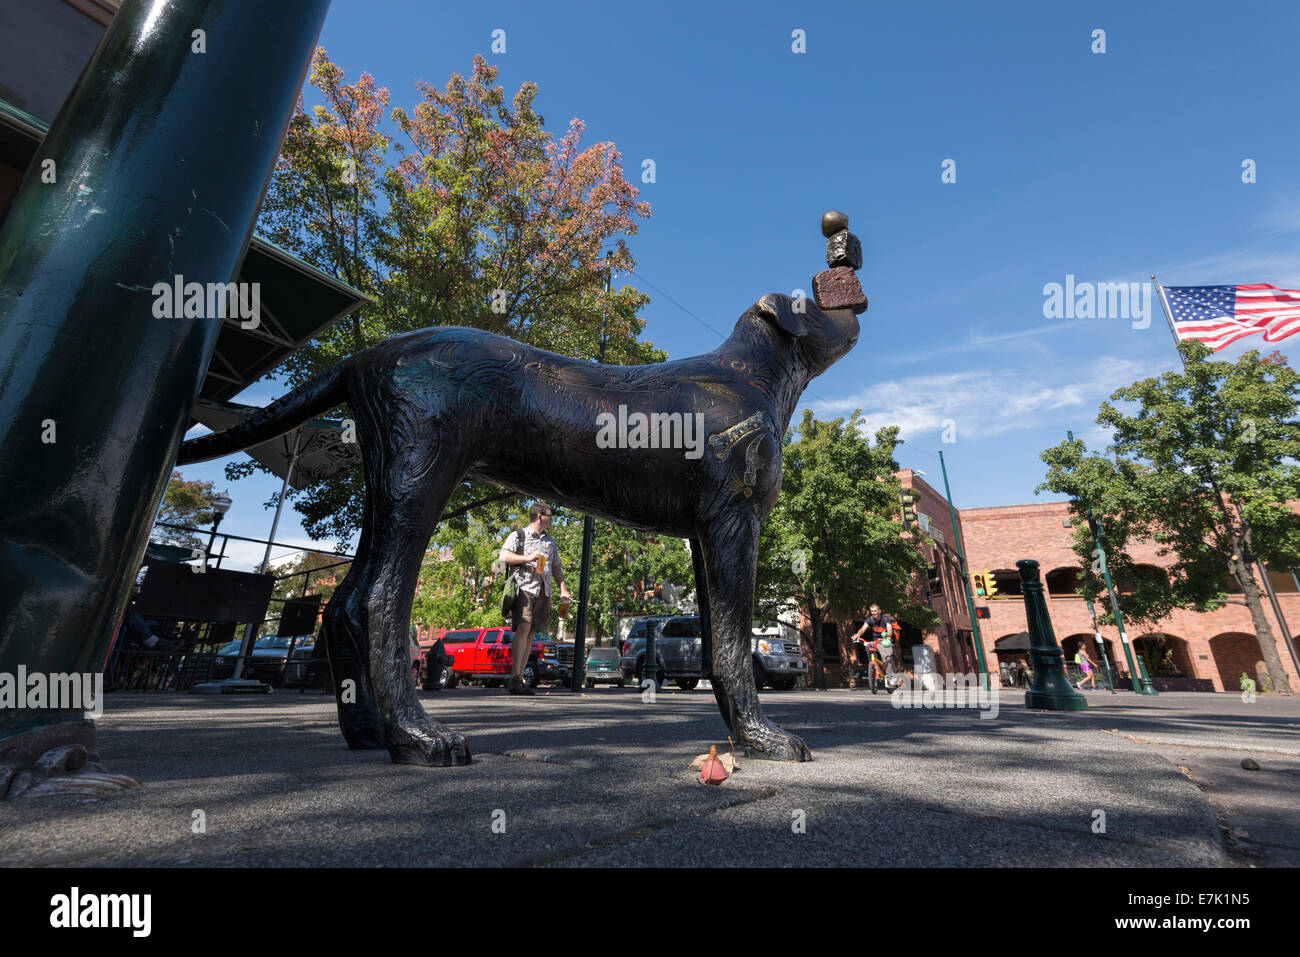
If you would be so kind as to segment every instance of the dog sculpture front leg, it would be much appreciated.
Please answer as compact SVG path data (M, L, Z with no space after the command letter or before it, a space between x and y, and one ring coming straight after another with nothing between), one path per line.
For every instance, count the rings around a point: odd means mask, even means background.
M813 756L803 740L771 723L763 714L754 680L752 657L752 619L759 527L758 518L748 509L733 509L716 518L700 536L707 591L701 598L702 631L707 629L705 656L712 655L711 683L726 723L747 756L777 760L808 761Z
M727 694L721 682L714 677L713 635L709 604L709 593L706 566L704 561L702 545L698 538L691 538L690 545L697 604L701 621L701 676L710 682L721 715L730 732L732 729Z

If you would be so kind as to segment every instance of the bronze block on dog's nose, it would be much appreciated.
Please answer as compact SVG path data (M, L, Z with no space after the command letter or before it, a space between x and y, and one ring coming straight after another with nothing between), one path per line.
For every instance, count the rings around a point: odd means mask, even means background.
M868 301L862 290L854 270L848 266L837 266L817 274L813 280L813 291L817 306L823 310L850 309L856 314L861 314L868 309Z

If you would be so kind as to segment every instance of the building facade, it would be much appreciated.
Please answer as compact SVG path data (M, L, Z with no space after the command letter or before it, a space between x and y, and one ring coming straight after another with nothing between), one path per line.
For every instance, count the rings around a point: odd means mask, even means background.
M957 510L957 517L970 573L990 575L997 593L974 600L977 608L987 610L988 617L978 621L985 662L990 672L998 674L1000 665L1025 659L1024 653L998 650L1028 628L1016 560L1038 560L1054 632L1069 661L1082 644L1095 662L1107 663L1119 680L1128 680L1129 658L1115 626L1096 626L1086 600L1074 593L1081 562L1072 547L1073 536L1068 503L1060 502ZM1215 612L1176 611L1153 627L1126 627L1133 653L1141 655L1158 690L1238 691L1242 673L1255 679L1262 658L1249 611L1244 604L1227 604ZM932 565L930 601L942 624L924 633L924 643L932 649L938 673L979 671L946 500L911 469L897 473L903 487L919 492L922 523L939 532L934 547L922 546ZM1278 641L1278 654L1294 688L1300 688L1295 657L1285 646L1290 626L1300 624L1300 583L1294 573L1268 572L1285 622L1280 624L1266 597L1265 613ZM1129 543L1134 559L1155 574L1173 563L1152 544ZM1228 591L1229 601L1242 598Z

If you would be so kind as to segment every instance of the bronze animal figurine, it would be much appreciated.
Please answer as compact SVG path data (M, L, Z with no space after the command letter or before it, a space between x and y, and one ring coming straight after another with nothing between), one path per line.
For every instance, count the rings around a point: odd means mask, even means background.
M854 347L865 302L841 295L845 282L857 289L851 268L841 265L814 281L819 301L850 304L823 310L807 299L775 294L764 296L742 314L727 341L705 355L645 366L607 366L558 355L472 328L437 327L399 335L348 358L230 430L185 442L177 464L213 459L276 437L346 401L355 421L365 467L366 511L356 559L324 612L323 633L335 680L340 726L350 748L386 748L397 763L445 766L470 762L466 738L427 716L416 695L407 654L409 618L421 560L452 491L468 476L630 526L689 539L702 628L702 671L710 679L723 719L747 756L796 761L812 759L806 743L765 719L755 687L751 661L752 610L760 523L773 507L781 486L781 441L806 384ZM821 291L832 272L840 293ZM822 229L842 233L846 218Z

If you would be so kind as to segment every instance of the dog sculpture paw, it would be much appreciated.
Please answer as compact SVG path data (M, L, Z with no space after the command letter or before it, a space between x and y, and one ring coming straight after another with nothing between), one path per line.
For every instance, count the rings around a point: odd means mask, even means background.
M472 754L466 738L459 733L444 727L431 720L391 727L388 736L388 749L394 763L440 767L472 764Z
M811 751L802 739L785 731L765 720L744 723L739 733L739 743L745 756L753 758L782 761L804 762L813 760Z

